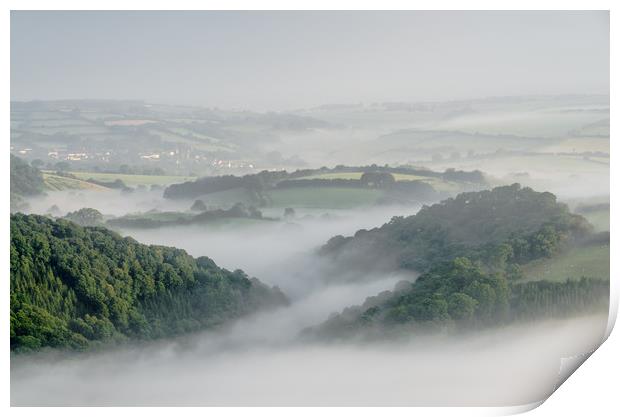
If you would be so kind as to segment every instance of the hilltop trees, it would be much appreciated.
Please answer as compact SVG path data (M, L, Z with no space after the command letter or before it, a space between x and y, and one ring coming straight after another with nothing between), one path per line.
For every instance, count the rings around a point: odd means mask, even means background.
M103 228L85 228L65 220L52 220L41 216L17 214L11 216L10 287L11 350L25 350L52 347L84 348L95 344L132 338L147 339L172 335L214 326L264 307L283 305L288 301L277 288L270 288L239 270L232 272L220 268L208 257L193 258L184 251L175 248L143 245Z
M385 172L364 172L361 177L360 180L362 184L368 187L379 188L387 188L397 183L394 177L391 173Z
M571 243L588 235L592 229L581 216L572 214L549 193L539 193L515 185L474 193L465 193L421 210L414 216L396 217L380 228L359 231L352 237L335 236L319 252L350 265L386 265L380 262L392 255L391 268L412 269L422 273L408 289L382 295L381 302L349 308L331 318L315 330L322 334L340 335L361 330L393 328L397 326L413 326L484 325L522 318L557 317L579 311L601 309L607 305L609 287L607 282L591 279L561 283L518 283L522 274L520 265L536 259L551 257Z
M361 261L389 253L394 259L395 267L423 272L435 263L461 256L470 256L484 260L485 264L501 267L533 259L552 255L570 240L589 233L591 228L582 216L571 214L566 206L557 202L554 194L536 192L529 188L521 188L519 183L487 191L463 193L431 206L424 206L416 215L405 217L395 217L379 228L368 231L358 231L354 237L332 239L321 249L321 253L336 259L357 252Z
M73 212L68 213L64 218L77 224L81 226L95 226L102 225L104 220L103 216L98 210L91 208L83 208Z

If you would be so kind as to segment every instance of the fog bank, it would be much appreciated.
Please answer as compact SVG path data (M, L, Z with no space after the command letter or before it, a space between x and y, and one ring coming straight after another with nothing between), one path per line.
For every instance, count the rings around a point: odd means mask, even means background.
M53 361L13 358L11 374L11 405L69 405L286 406L377 406L438 405L505 406L526 404L542 400L551 394L559 380L560 358L583 354L597 347L603 337L607 316L592 316L573 320L520 325L464 337L414 337L411 342L387 345L266 345L260 343L238 344L233 349L213 342L224 336L211 332L204 333L188 346L178 341L155 344L141 349L126 349Z

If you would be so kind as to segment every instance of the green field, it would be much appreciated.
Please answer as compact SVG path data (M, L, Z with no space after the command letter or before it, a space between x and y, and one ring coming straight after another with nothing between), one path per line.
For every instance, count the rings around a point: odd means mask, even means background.
M610 250L609 245L598 245L574 248L553 258L547 259L543 259L531 262L523 267L525 277L522 281L535 281L539 280L560 281L564 281L568 278L577 279L583 276L587 277L609 279L610 275Z
M113 182L120 178L127 186L150 185L157 185L164 186L176 183L195 180L195 177L175 176L145 175L124 174L108 173L86 172L71 172L71 174L80 179L83 180L93 179L97 181L108 182Z
M43 177L46 188L51 191L74 190L94 190L101 191L110 190L108 188L82 180L60 176L44 172Z
M319 187L301 187L299 188L288 188L269 191L267 194L271 201L273 207L317 208L326 208L341 209L373 205L384 193L380 190L370 189Z

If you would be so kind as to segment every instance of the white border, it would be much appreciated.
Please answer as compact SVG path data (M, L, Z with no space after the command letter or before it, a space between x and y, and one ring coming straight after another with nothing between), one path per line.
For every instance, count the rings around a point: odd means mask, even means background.
M611 33L617 35L618 7L614 8L614 2L602 0L580 1L573 0L557 1L550 0L494 1L484 0L461 2L455 0L417 1L391 0L374 1L362 0L353 1L299 0L294 3L278 0L253 1L249 0L212 1L182 0L169 1L153 0L147 2L111 0L107 1L95 0L84 2L73 0L41 1L9 1L4 2L6 9L0 21L3 64L0 68L5 87L5 98L0 102L1 124L5 146L9 147L10 105L10 10L237 10L344 10L348 9L369 10L596 10L610 10ZM606 343L563 385L540 407L534 411L533 415L616 415L620 409L617 398L617 374L619 367L620 338L617 331L612 333ZM375 415L407 415L420 412L426 415L494 415L526 411L528 406L517 408L444 408L428 407L411 409L402 408L322 408L319 412L336 415L349 414L358 416ZM226 416L244 413L261 416L296 415L312 415L318 410L310 408L297 408L293 410L286 408L173 408L115 408L114 413L127 414L147 412L151 415L167 415L171 412L201 415L206 412ZM8 226L9 202L9 153L7 148L0 155L4 172L4 180L2 184L2 207L5 215L0 223L3 238L0 244L0 257L4 268L3 283L6 292L1 301L0 311L9 312L8 275L9 253L9 230ZM5 372L1 380L3 404L6 408L10 405L9 339L9 319L5 312L0 333L6 351L2 359L2 368ZM613 74L618 70L617 53L613 48L618 45L611 36L611 137L614 137L615 123L618 119L617 99ZM611 269L611 301L609 333L616 319L618 304L618 260L612 256ZM96 416L110 413L106 408L49 408L44 411L47 416L76 415L86 413ZM613 210L619 205L616 193L611 192L611 229L616 231L617 217ZM9 412L16 415L40 414L42 410L27 408L10 408ZM618 183L618 169L611 163L611 187ZM611 252L616 248L616 240L612 235ZM611 139L611 154L618 147Z

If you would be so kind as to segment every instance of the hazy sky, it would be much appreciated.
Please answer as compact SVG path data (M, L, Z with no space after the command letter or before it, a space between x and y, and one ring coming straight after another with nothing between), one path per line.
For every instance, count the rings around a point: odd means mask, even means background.
M584 93L607 94L609 90L609 16L607 12L471 12L11 12L11 97L15 100L81 98L136 99L169 103L257 109L278 109L346 102L441 100L503 95Z

